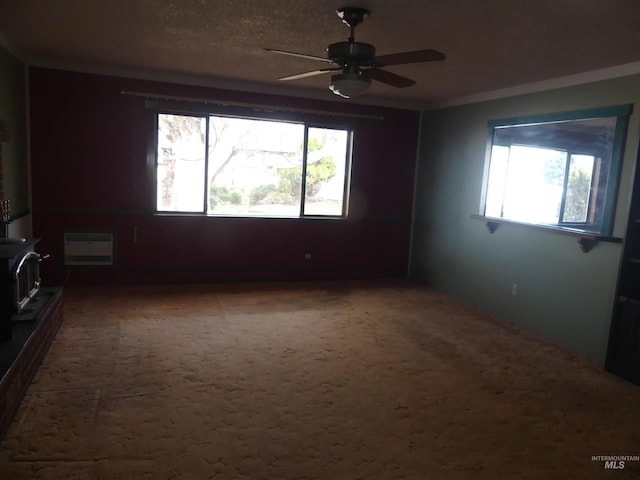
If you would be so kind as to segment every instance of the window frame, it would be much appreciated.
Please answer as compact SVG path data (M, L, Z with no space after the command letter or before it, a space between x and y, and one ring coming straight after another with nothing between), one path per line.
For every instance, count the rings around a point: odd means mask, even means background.
M632 104L615 106L529 116L492 120L488 122L488 134L479 215L472 215L473 218L483 219L494 224L509 223L535 226L536 228L603 237L610 237L612 232L623 160L623 155L629 117L632 111ZM596 224L577 222L562 222L563 207L557 223L532 223L500 217L486 216L486 212L492 151L496 130L503 128L604 118L615 117L616 121L611 154L601 210L601 220ZM572 155L585 154L591 155L594 153L568 149L561 149L567 153L567 166ZM562 205L566 202L567 177L569 172L565 170L565 179L563 184ZM495 231L496 226L489 231ZM555 148L550 146L546 148Z
M177 103L152 100L146 100L145 104L147 121L146 163L147 179L151 211L154 215L165 216L257 219L261 220L270 219L348 219L354 149L354 141L357 119L339 116L333 117L327 114L299 111L274 110L267 107L245 106L217 104L211 105L205 104ZM205 118L208 139L209 133L209 117L213 116L298 124L304 125L303 156L300 208L297 215L241 215L208 213L208 199L207 190L209 148L205 148L204 198L202 211L171 211L157 210L157 190L158 116L162 114L181 115ZM342 210L340 215L320 214L304 214L305 200L308 138L308 133L310 128L344 130L347 134L347 140L345 156L345 175L342 191Z

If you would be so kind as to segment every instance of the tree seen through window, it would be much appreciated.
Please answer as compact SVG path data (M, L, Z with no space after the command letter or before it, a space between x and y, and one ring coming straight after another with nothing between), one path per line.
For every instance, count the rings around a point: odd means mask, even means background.
M350 132L344 129L309 126L303 124L218 116L193 116L170 114L158 114L157 184L157 211L190 212L203 212L212 215L257 216L344 215L346 187L348 178Z

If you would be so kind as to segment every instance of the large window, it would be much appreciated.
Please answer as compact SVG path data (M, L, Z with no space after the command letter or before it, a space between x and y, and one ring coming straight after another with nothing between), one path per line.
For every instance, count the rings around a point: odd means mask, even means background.
M510 221L607 236L611 235L624 140L630 106L618 106L586 111L553 114L521 119L490 121L489 144L481 209L482 216Z
M562 150L517 145L493 147L487 201L485 215L529 223L565 225L569 226L595 223L596 205L601 188L592 181L599 176L603 159L592 155L577 154Z
M211 215L274 217L323 216L341 217L346 215L351 148L351 134L350 129L262 119L209 115L191 115L172 113L157 113L156 190L156 211L161 212L205 213Z

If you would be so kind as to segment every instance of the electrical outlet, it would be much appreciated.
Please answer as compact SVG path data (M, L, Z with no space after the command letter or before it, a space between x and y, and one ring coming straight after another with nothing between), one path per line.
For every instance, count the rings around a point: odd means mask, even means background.
M517 283L513 283L512 285L511 292L512 296L516 296L518 295L518 291L519 287Z
M304 257L306 261L307 260L311 260L311 253L305 253Z

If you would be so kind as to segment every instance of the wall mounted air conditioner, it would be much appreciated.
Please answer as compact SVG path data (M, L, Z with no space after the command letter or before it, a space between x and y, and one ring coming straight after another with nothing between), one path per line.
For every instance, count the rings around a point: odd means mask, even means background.
M75 232L66 232L64 235L64 265L113 265L114 261L114 235L110 232L89 232L85 233Z

